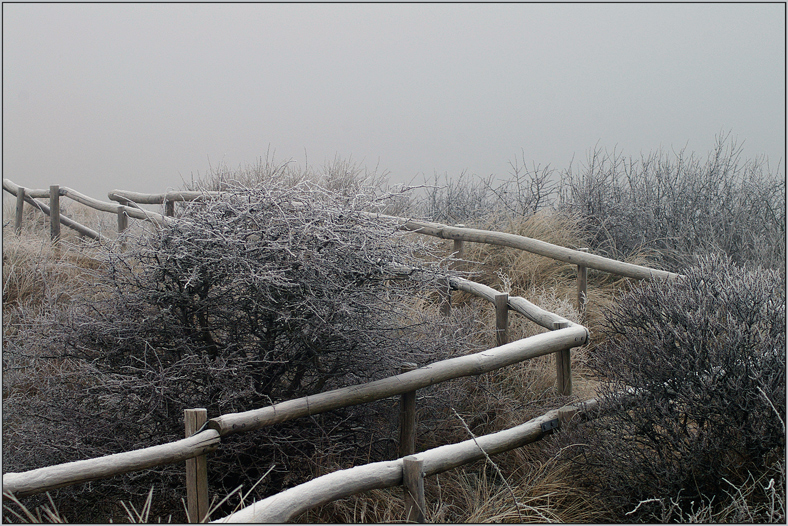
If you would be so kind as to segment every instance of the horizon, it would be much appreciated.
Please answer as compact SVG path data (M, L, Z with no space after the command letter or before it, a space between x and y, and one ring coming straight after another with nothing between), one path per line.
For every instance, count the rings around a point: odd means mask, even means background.
M275 162L291 161L318 169L337 158L389 175L392 185L465 175L506 180L513 162L561 171L578 167L595 148L634 159L660 150L671 154L685 148L705 160L718 135L728 135L742 147L742 159L764 158L775 173L785 173L785 4L181 4L3 4L3 177L29 188L64 185L103 201L111 189L156 193L178 188L219 168L235 170L273 153Z

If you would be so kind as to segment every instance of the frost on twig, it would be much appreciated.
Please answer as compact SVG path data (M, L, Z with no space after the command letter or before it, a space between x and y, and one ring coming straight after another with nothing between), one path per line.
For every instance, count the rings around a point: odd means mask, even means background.
M15 415L41 414L48 419L19 419L18 434L36 439L20 442L8 464L18 471L51 464L128 450L182 438L182 410L204 406L211 416L259 408L273 403L395 374L403 362L426 364L474 349L475 324L460 319L460 309L449 318L439 316L439 290L446 287L449 271L429 238L401 232L394 223L361 212L387 211L393 199L363 185L345 185L339 193L317 180L285 181L272 177L257 186L224 182L222 198L179 204L177 222L130 233L125 252L108 247L106 257L83 295L75 294L65 309L50 312L21 329L9 346L24 353L52 356L61 369L68 365L68 380L40 381L40 395L8 399L6 406ZM212 458L210 487L230 491L242 483L254 483L273 461L278 466L262 485L278 488L311 474L309 460L319 449L351 463L355 456L386 458L396 420L395 406L383 401L283 424L230 440ZM57 449L60 443L81 444L73 450ZM177 486L183 482L174 471L168 480Z

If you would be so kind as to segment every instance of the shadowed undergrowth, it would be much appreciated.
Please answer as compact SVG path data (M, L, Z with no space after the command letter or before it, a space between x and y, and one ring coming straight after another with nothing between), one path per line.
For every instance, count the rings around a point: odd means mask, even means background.
M209 417L394 373L403 361L425 363L494 345L494 308L479 299L455 291L450 316L441 317L438 284L445 277L453 243L397 233L394 225L374 224L354 212L368 210L508 232L657 268L681 270L692 268L699 254L721 251L743 267L776 267L776 283L784 288L784 193L784 185L758 162L740 161L735 146L721 142L705 163L682 153L672 159L662 153L626 161L595 150L584 167L559 173L515 161L508 181L497 185L490 179L435 180L421 188L387 187L385 176L338 158L318 171L268 159L234 171L221 167L193 187L234 191L234 198L212 204L177 204L177 215L193 222L158 232L138 225L127 235L128 250L84 244L66 230L59 251L49 246L47 223L28 209L23 235L17 238L4 208L3 279L3 458L6 471L110 453L182 437L182 408L209 407ZM602 499L586 484L575 484L580 441L561 442L562 434L538 443L426 480L429 522L603 522L632 520L635 505ZM364 409L350 409L223 442L222 451L209 460L211 494L216 500L233 495L212 517L220 517L238 505L235 489L244 484L246 503L324 473L395 456L396 404L383 400ZM590 327L593 343L572 353L574 392L580 398L595 396L606 375L598 369L597 351L611 339L606 316L637 283L588 270L588 309L582 319L576 308L576 266L511 249L466 242L459 273ZM550 355L488 374L418 391L418 449L426 449L511 427L567 402L554 394L555 362ZM23 500L9 521L100 521L183 520L182 466L169 466ZM638 514L662 521L737 520L784 517L784 457L730 484L728 507L687 508L675 494L641 505ZM369 492L310 510L299 522L395 522L403 518L402 488ZM511 341L545 330L513 313L509 315ZM386 271L387 262L422 268L409 276ZM716 204L689 195L701 185ZM91 213L72 210L74 218L91 226ZM114 217L97 226L112 233Z

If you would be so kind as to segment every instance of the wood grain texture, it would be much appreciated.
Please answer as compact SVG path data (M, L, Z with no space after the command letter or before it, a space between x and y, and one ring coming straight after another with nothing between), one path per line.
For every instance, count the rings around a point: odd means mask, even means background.
M356 385L284 402L246 412L226 414L209 420L208 425L219 432L222 436L251 430L301 417L399 395L452 379L484 373L528 359L585 344L589 333L584 327L574 324L566 328L537 335L477 353L442 361L405 373L364 384Z
M405 522L410 523L425 523L425 518L426 502L424 490L423 461L417 457L413 456L402 457L403 467L403 479L405 510Z
M207 459L205 454L186 460L187 509L189 522L196 523L202 522L207 518L209 505L208 498ZM207 410L204 408L184 409L184 422L186 439L190 437L196 433L207 420Z
M337 471L314 479L310 481L254 503L228 516L212 522L217 523L283 523L294 519L311 508L365 491L403 485L403 458L398 460L379 462ZM521 425L502 431L478 437L460 443L447 445L421 452L410 457L422 461L423 476L431 476L481 459L488 455L495 455L537 441L547 434L541 425L556 420L559 427L579 413L597 408L597 401L592 399L582 403L566 406L548 412Z
M174 442L148 448L46 467L20 473L7 473L3 475L3 491L12 493L19 497L43 492L77 483L106 478L120 474L182 461L216 450L220 441L219 434L214 430L206 430L192 437Z
M380 214L369 214L382 218L398 221L402 229L440 238L490 244L515 248L572 264L584 266L626 277L638 279L670 279L678 277L678 274L614 260L514 234L450 226L438 223L408 219Z

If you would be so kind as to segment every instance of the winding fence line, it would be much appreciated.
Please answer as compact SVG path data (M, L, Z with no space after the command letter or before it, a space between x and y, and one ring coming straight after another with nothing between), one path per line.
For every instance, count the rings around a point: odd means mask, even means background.
M478 460L532 443L555 431L575 417L586 417L599 406L595 398L581 403L564 406L515 427L455 444L445 445L395 460L373 463L333 472L254 503L222 519L212 522L247 523L280 523L289 521L314 507L369 490L404 485L412 492L419 492L406 481L408 460L416 464L416 476L422 478L444 472ZM423 500L423 492L419 497Z
M58 185L52 185L49 190L31 190L17 185L7 178L3 182L3 189L17 197L16 222L15 227L18 231L21 227L22 208L24 200L38 208L40 203L31 201L35 198L50 198L50 208L53 200L58 200L59 196L69 197L73 200L93 209L100 211L117 214L148 221L157 224L167 224L173 221L173 218L155 212L144 210L136 206L130 206L132 201L126 201L121 204L97 200L67 187L62 187ZM78 229L76 226L68 225L73 228ZM64 217L60 216L61 222ZM86 229L83 225L79 225Z
M222 415L208 419L204 409L187 409L185 415L187 438L162 445L96 458L3 475L3 491L18 497L176 462L187 461L188 516L193 523L208 520L206 455L221 446L221 438L235 433L251 431L301 417L400 395L402 407L399 460L375 463L334 472L255 503L221 520L232 522L280 522L290 520L309 508L371 489L403 485L406 489L406 519L424 522L423 478L494 454L517 448L546 436L578 414L586 416L599 405L595 399L557 409L514 428L415 454L415 394L418 389L462 377L481 374L547 354L556 354L556 390L565 396L572 393L570 350L588 343L589 333L585 327L543 309L526 300L462 278L449 278L451 289L465 291L491 302L496 307L496 347L473 354L445 360L372 382L350 386L249 411ZM2 188L17 197L16 230L20 233L24 201L51 216L53 242L58 240L60 222L95 240L105 237L59 214L59 196L66 196L97 210L118 214L119 231L126 229L128 216L162 225L175 221L173 202L216 198L221 192L170 192L163 194L142 194L120 191L109 192L109 199L120 204L98 201L66 187L51 186L49 190L28 190L4 178ZM587 267L637 279L673 279L677 274L634 265L512 234L473 229L370 213L371 216L398 220L401 229L454 241L454 252L462 255L464 241L507 246L578 265L578 307L584 308ZM508 343L508 310L518 313L551 331ZM165 215L141 209L137 204L165 204ZM50 198L49 208L34 198Z

